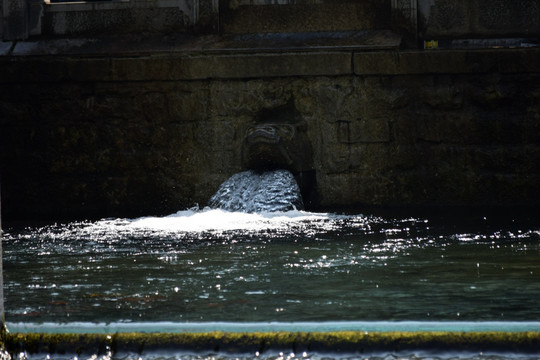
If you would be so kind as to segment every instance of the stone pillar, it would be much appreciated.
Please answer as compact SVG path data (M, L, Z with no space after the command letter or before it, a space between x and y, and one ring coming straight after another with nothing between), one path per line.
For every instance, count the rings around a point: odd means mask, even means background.
M27 0L28 24L28 32L29 36L41 35L42 26L41 24L44 8L43 0Z
M219 0L193 0L193 19L195 31L198 33L219 33Z
M393 28L404 35L404 43L409 47L416 47L417 45L418 32L417 11L418 7L417 0L392 0L392 20Z
M0 40L1 42L4 38L3 37L3 28L4 30L3 22L4 24L3 15L4 11L3 10L3 2L4 1L0 2Z
M6 329L5 324L4 297L3 284L3 258L2 243L3 239L2 224L1 199L1 181L0 184L0 336L3 341Z
M22 40L27 39L29 35L28 24L28 6L26 0L2 0L3 13L2 20L3 29L2 32L2 36L3 40Z

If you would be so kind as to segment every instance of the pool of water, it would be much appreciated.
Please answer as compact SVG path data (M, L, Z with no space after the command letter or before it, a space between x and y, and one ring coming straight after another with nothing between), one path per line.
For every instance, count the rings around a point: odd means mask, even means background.
M104 323L117 322L305 322L350 321L528 321L540 319L540 228L532 215L521 218L509 216L505 220L479 215L472 219L470 215L445 220L437 216L411 217L360 215L345 215L299 212L259 214L232 213L219 210L188 210L166 217L151 217L135 219L113 219L18 229L6 228L4 236L4 271L6 318L11 323L80 322Z
M540 221L534 212L492 212L484 210L424 213L405 217L401 212L381 212L370 215L295 212L248 214L206 209L191 209L167 216L132 219L109 219L37 226L5 224L3 248L6 320L12 331L145 331L186 331L337 330L341 329L379 331L406 330L509 331L540 330Z

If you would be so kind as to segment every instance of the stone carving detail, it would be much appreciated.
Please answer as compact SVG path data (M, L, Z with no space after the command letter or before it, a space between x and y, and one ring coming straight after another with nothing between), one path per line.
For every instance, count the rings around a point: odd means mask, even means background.
M292 102L285 105L267 109L262 109L246 132L242 144L242 164L244 168L259 171L282 169L292 172L304 197L304 201L308 204L313 200L315 185L312 145L307 132L307 125L297 111Z

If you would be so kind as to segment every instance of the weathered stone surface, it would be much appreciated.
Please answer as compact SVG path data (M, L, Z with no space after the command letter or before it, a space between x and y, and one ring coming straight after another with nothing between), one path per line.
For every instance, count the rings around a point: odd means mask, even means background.
M250 54L212 56L172 56L135 58L131 57L101 58L73 58L37 57L25 56L12 61L6 57L0 58L0 62L6 71L0 72L0 82L71 81L164 81L214 79L252 79L272 77L311 76L327 75L331 76L351 74L351 54L344 52L326 52L322 53Z
M293 76L328 75L342 75L350 72L351 55L346 53L275 54L205 56L149 58L136 61L129 59L114 59L112 65L113 79L117 81L154 79L159 80L204 79L225 79Z
M11 41L16 40L26 39L29 33L28 24L28 8L26 2L18 0L5 0L0 5L1 10L0 13L1 16L0 25L2 25L2 30L0 30L0 40L7 40Z
M348 144L356 143L385 142L390 142L390 136L389 121L384 118L374 118L370 119L360 118L352 120L340 120L336 123L338 142Z
M65 35L106 34L112 34L166 32L176 31L185 32L190 25L188 8L176 6L164 6L157 1L153 2L141 2L137 5L133 5L129 2L117 4L106 3L102 4L98 3L90 4L91 8L86 4L46 4L43 16L41 33L45 35ZM178 5L182 5L179 1Z
M220 19L222 31L226 33L295 32L306 31L334 31L374 29L389 28L390 14L390 3L377 1L356 1L352 0L346 1L321 1L305 3L305 2L282 4L242 4L235 0L222 1L220 9Z
M420 14L419 31L423 37L438 39L453 37L468 37L472 38L526 36L532 37L540 35L540 22L538 14L540 13L540 0L511 1L499 0L420 0L419 5Z
M535 73L540 72L540 65L535 59L539 56L540 48L530 49L496 50L497 49L469 51L447 50L420 52L407 51L394 53L390 52L380 53L370 52L354 54L354 72L359 75L424 74L457 74L508 73Z

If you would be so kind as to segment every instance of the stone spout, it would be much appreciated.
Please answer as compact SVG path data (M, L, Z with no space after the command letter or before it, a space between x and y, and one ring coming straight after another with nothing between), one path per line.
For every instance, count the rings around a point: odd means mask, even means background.
M306 125L299 121L280 122L263 121L252 125L246 132L242 147L242 164L244 169L260 172L282 169L290 171L295 177L307 206L311 203L310 199L313 198L315 187L315 173L313 165L311 144L306 133Z
M258 170L270 170L282 168L292 171L298 171L301 166L301 159L294 155L291 155L291 146L296 139L296 127L288 124L260 124L252 127L248 129L244 142L244 147L243 151L244 157L244 166L249 169Z

